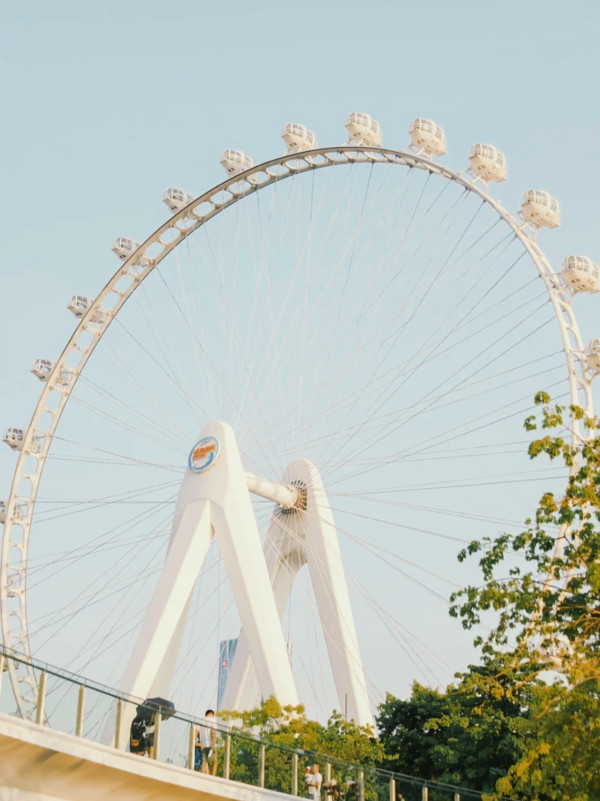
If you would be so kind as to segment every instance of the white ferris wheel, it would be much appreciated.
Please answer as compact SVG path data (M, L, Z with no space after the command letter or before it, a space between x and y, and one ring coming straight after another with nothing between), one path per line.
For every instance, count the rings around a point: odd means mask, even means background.
M593 413L591 383L600 366L600 339L584 344L575 319L576 293L600 291L600 268L587 257L570 254L556 272L538 244L538 230L559 225L559 203L543 189L524 192L519 213L511 213L489 195L492 184L506 179L506 159L493 145L474 144L466 171L454 172L435 160L446 152L443 128L419 117L409 126L410 144L403 150L384 149L379 124L368 115L354 112L347 119L348 143L322 149L304 125L287 124L282 133L288 152L256 166L241 150L225 150L221 160L228 178L199 196L171 187L163 197L172 214L142 243L120 236L112 245L120 266L94 300L77 294L68 302L79 323L59 358L38 358L31 370L45 384L28 428L9 427L4 440L19 453L13 481L5 507L0 590L4 646L142 696L154 691L173 697L178 707L194 713L215 704L220 643L238 640L225 700L248 707L272 692L286 702L301 701L322 718L335 707L366 723L386 690L398 693L413 679L443 686L466 661L466 641L447 616L448 595L473 577L455 555L471 539L519 529L542 491L565 479L559 470L528 460L523 425L538 390ZM36 699L36 675L29 666L10 663L12 685L21 714L29 715Z

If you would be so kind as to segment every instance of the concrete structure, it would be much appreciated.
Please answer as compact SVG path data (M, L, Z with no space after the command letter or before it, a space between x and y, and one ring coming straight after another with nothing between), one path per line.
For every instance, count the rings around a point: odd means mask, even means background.
M144 758L7 715L0 713L0 801L125 801L184 801L225 799L235 801L288 801L290 796L191 771L185 768Z

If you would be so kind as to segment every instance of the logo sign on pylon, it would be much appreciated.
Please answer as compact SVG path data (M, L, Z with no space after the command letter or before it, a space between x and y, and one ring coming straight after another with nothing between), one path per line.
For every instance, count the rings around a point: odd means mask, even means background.
M191 471L198 473L204 472L211 467L218 457L220 447L217 438L210 436L206 436L198 441L193 447L190 452L188 460L188 465Z

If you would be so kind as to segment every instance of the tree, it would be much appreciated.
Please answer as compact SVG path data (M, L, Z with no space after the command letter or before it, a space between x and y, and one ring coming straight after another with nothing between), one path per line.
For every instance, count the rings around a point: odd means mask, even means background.
M265 776L265 783L268 788L290 793L292 778L292 757L295 752L300 757L299 782L301 788L305 768L310 762L332 763L332 774L340 781L355 777L350 775L354 769L345 763L367 767L379 764L383 756L383 748L374 736L371 727L358 726L352 721L345 721L339 712L334 711L325 726L307 718L303 707L282 706L273 698L269 698L256 709L244 712L225 712L219 714L223 718L241 723L241 731L234 734L235 746L232 750L231 764L232 776L238 780L256 784L258 772L258 743L247 735L250 730L257 738L273 746L267 748Z
M534 518L526 521L526 529L515 537L504 534L494 540L473 541L459 556L461 560L477 553L484 580L482 586L469 586L453 595L451 613L462 620L464 628L472 628L484 615L495 614L495 623L487 636L475 639L487 658L494 659L504 653L512 670L518 669L531 689L528 715L518 726L521 754L504 778L497 783L497 791L527 799L585 801L600 798L600 759L597 741L600 725L600 427L597 419L587 419L582 409L571 407L572 415L580 420L588 436L572 444L566 422L565 407L551 404L548 394L538 393L536 403L542 407L540 423L533 416L524 423L527 430L543 434L528 447L532 459L544 455L563 462L570 471L566 492L559 498L547 491L541 498ZM517 566L502 574L505 557L511 550L524 556L525 568Z
M517 723L527 716L531 688L503 655L492 659L486 658L481 666L471 666L468 672L458 675L458 683L448 687L444 693L414 684L410 700L402 701L389 696L381 706L377 722L386 754L385 767L394 771L478 790L493 791L497 780L505 775L521 754Z

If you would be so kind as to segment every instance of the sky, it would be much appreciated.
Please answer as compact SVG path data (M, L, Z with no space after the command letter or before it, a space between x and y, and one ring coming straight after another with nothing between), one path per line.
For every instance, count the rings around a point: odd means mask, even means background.
M2 200L2 245L1 392L3 425L25 423L38 391L27 370L38 354L57 354L72 327L64 303L75 291L94 296L115 264L109 245L117 234L141 238L163 220L161 194L166 186L182 186L197 194L223 178L218 156L226 146L240 147L258 162L281 152L280 130L286 121L305 122L325 145L345 141L344 119L351 110L365 110L381 122L385 144L406 145L408 122L417 115L432 118L446 129L449 150L444 162L458 170L466 165L466 152L475 141L491 142L507 155L509 181L501 188L507 207L517 209L522 190L531 187L547 188L562 203L562 228L544 236L543 245L556 266L567 252L580 252L598 258L596 195L600 161L596 146L599 116L595 87L599 68L595 36L599 13L595 2L477 2L369 3L308 2L292 7L270 2L217 4L204 2L44 2L3 3L1 22L2 91L7 115L2 134L2 167L6 188ZM585 312L584 336L594 336L594 313L582 302ZM3 454L2 472L6 483L11 470L10 454Z
M454 2L310 1L291 5L266 1L217 3L200 0L107 0L101 3L24 0L4 3L0 12L0 74L5 115L0 148L5 189L1 201L0 426L27 426L41 387L28 371L35 357L57 357L73 329L74 319L64 307L73 293L95 296L118 265L110 247L115 235L143 239L168 216L160 198L166 186L181 186L196 196L224 179L218 157L226 147L242 148L258 163L283 153L280 130L287 121L302 122L315 131L321 146L345 142L344 120L350 111L365 111L381 122L384 145L400 148L408 145L408 123L419 115L444 126L449 147L443 163L457 170L466 169L469 146L478 141L496 145L508 158L508 182L493 190L508 209L517 210L524 189L545 188L559 199L562 209L561 228L540 234L540 242L557 271L564 255L578 252L600 261L597 190L600 179L598 82L600 62L597 40L600 10L593 0L560 3L555 0ZM577 297L574 302L584 341L600 334L599 297ZM0 454L0 496L8 494L16 456L4 446Z

